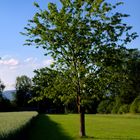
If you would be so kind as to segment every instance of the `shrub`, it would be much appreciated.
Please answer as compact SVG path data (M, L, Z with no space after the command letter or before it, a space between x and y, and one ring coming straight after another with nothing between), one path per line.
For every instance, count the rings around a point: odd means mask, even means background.
M112 102L108 100L103 100L103 102L102 100L98 106L97 111L97 112L103 114L111 113L112 108L113 106L113 102Z
M119 114L124 114L129 112L130 106L127 104L125 104L121 106L120 107L118 111Z
M136 98L135 99L132 103L130 107L130 112L133 113L140 113L140 96L139 96Z
M117 114L119 110L119 109L122 105L120 99L117 97L112 110L111 113L113 114Z

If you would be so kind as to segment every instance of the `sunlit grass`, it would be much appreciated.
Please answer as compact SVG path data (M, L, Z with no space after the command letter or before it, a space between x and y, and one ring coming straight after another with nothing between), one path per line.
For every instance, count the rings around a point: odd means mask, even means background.
M140 116L138 115L86 115L86 132L87 136L86 138L82 138L82 140L90 140L94 139L103 140L139 140L140 138ZM45 140L80 140L79 133L79 115L75 114L71 115L48 115L40 116L34 125L33 128L30 133L30 139L33 140L38 140L36 139Z
M82 140L91 140L95 139L100 140L140 140L140 115L86 115L86 133L87 137L86 138L82 138ZM28 134L26 138L22 137L23 139L30 140L80 140L79 133L79 115L77 114L71 114L67 115L38 115L33 121L28 130L24 131L25 136L26 135L28 131ZM16 112L14 113L0 113L0 139L2 138L6 138L11 134L15 135L17 133L14 133L20 131L20 129L30 122L30 121L32 117L37 115L37 113L33 112ZM21 137L20 140L22 140Z

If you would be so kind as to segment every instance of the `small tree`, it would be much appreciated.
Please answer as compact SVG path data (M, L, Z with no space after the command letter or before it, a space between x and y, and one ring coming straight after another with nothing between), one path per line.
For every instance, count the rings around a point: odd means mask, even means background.
M103 84L106 88L109 84L111 80L112 83L113 77L114 73L116 72L116 68L118 68L118 61L122 63L123 53L117 53L117 50L122 50L119 52L123 52L125 45L137 36L136 33L129 33L129 31L132 27L126 25L128 24L123 23L122 19L129 16L118 12L115 12L114 8L123 3L118 3L114 5L108 3L103 0L64 0L60 0L61 4L61 8L58 8L56 4L52 3L48 3L48 10L42 10L36 2L35 5L38 9L38 11L33 18L29 23L27 27L25 27L26 33L22 33L28 36L27 40L26 45L34 45L38 47L41 47L46 50L46 54L50 54L55 61L54 65L56 69L59 69L62 73L64 72L66 77L68 75L75 90L74 95L77 100L78 111L80 114L80 136L86 136L85 130L84 105L85 99L90 99L90 96L96 96L96 91L95 93L87 92L91 94L86 94L87 86L86 82L88 75L94 75L93 81L98 83L106 83L106 86ZM102 80L97 80L100 74ZM70 95L66 97L69 98Z

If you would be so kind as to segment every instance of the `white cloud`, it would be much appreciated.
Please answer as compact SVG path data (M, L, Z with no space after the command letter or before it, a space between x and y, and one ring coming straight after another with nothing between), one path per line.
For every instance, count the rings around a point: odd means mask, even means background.
M18 68L18 66L12 66L11 65L10 70L14 70Z
M32 72L36 69L38 69L48 66L54 62L54 60L50 58L46 59L42 59L44 60L34 57L28 57L24 59L25 60L19 58L15 58L9 55L5 55L4 57L3 55L1 60L0 58L0 78L6 86L6 89L4 90L10 89L14 89L14 86L16 79L17 76L26 75L30 77L33 77L34 76L34 72Z
M27 58L23 61L27 63L33 62L36 62L37 60L37 58L30 57L28 58Z
M6 87L5 90L14 90L15 88L15 84L13 84L5 83Z
M52 59L46 59L48 60L44 60L43 63L44 66L51 66L49 65L53 64L54 60Z
M19 61L13 58L10 59L4 60L0 60L0 65L15 66L19 64Z
M4 59L10 59L11 57L11 55L7 55L9 54L5 55L1 58Z

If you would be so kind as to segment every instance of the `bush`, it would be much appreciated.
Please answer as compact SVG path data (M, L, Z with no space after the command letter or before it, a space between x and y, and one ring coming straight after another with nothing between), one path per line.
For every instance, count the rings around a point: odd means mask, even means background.
M111 111L113 107L113 102L112 102L108 100L103 100L103 102L102 100L98 106L97 111L97 112L103 114L111 113Z
M0 96L0 112L9 112L13 110L13 106L10 101L10 100L7 99L2 96Z
M117 96L115 103L111 112L113 114L117 114L119 110L119 109L122 105L120 100Z
M130 112L133 113L140 113L140 96L139 96L136 98L135 99L132 103L130 107Z
M129 112L130 106L127 104L125 104L121 106L120 107L118 111L119 114L124 114Z

